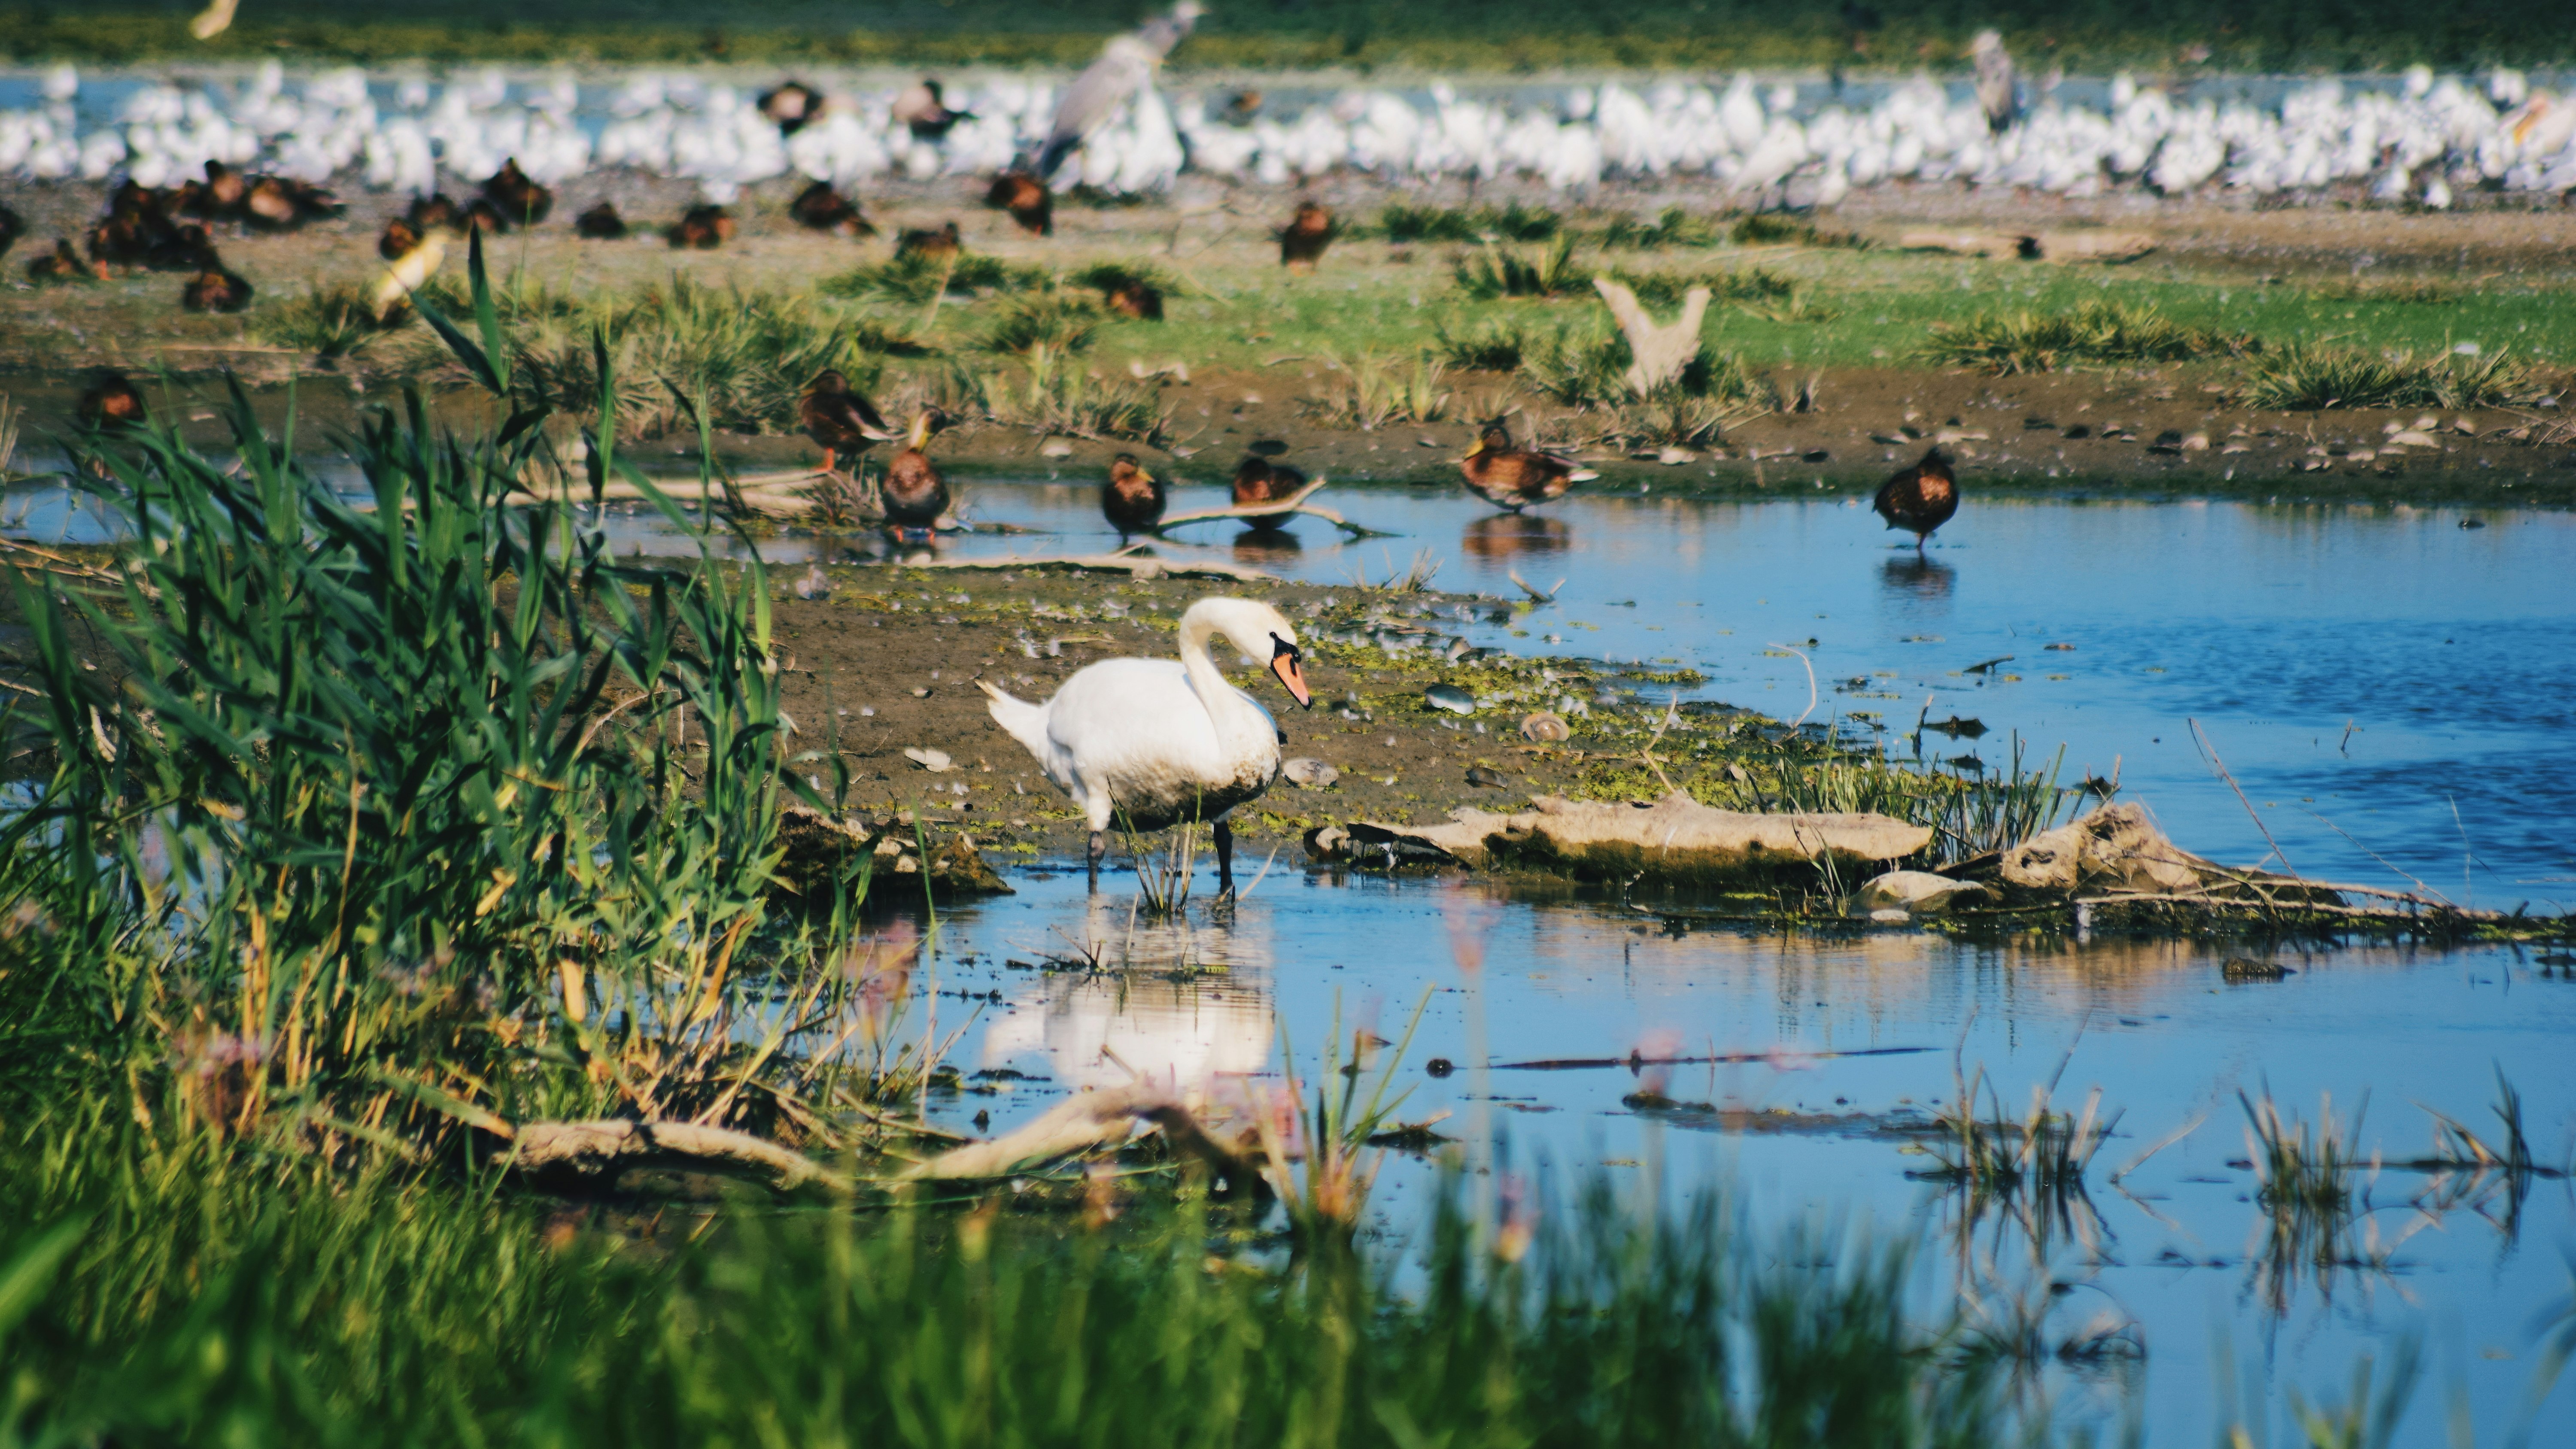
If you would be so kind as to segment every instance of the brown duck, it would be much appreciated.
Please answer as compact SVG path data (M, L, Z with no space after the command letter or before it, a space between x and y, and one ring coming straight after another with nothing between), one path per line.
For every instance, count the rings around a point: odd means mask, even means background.
M1459 461L1467 489L1485 500L1512 512L1562 496L1573 483L1597 478L1597 473L1580 465L1574 458L1547 451L1514 448L1504 421L1498 419L1485 425L1478 443Z
M937 229L908 229L899 234L895 250L896 257L919 256L936 262L957 256L963 247L957 223L952 220Z
M425 197L415 197L407 209L403 220L414 232L423 235L433 230L463 231L464 216L453 201L442 194L434 193Z
M1918 463L1893 475L1877 492L1872 506L1891 528L1902 528L1916 533L1918 553L1933 531L1949 520L1957 510L1959 497L1949 458L1936 445Z
M837 370L824 370L813 379L800 399L799 418L806 433L825 450L821 471L830 474L844 455L854 459L875 444L895 437L876 408L866 397L852 390L845 376Z
M253 297L253 287L244 277L213 264L183 286L181 301L184 309L195 312L236 313L248 308Z
M0 257L4 257L24 233L25 228L23 220L18 214L4 205L0 205Z
M1101 495L1104 518L1124 536L1154 531L1167 506L1166 484L1143 467L1132 454L1119 454L1113 460Z
M1233 506L1240 508L1283 502L1308 485L1305 475L1295 468L1273 463L1259 454L1245 456L1238 466L1232 484ZM1275 517L1247 520L1256 529L1279 528L1285 519Z
M926 77L899 95L892 107L892 118L906 125L916 139L938 142L958 122L975 118L971 115L945 106L942 82L934 77Z
M617 240L625 238L628 233L627 225L612 203L604 200L597 205L581 213L575 220L576 237L593 240Z
M666 230L665 239L672 249L716 249L731 239L736 232L736 220L723 206L699 205L689 209L678 222Z
M395 261L417 249L421 241L421 232L402 218L389 219L376 245L380 256L387 261Z
M142 393L122 374L112 370L100 370L76 401L76 417L83 426L94 430L142 424L147 421L148 413Z
M877 229L866 220L859 207L836 192L829 183L817 181L803 190L789 204L789 216L798 224L809 229L853 236L874 235Z
M987 192L986 205L1007 211L1024 231L1037 236L1052 236L1052 198L1049 189L1038 177L1025 171L1014 170L998 175Z
M1311 200L1301 202L1292 220L1276 234L1280 245L1282 264L1294 271L1311 272L1339 231L1331 213L1323 206Z
M907 437L907 447L890 462L881 490L886 523L900 543L928 543L934 538L936 524L949 507L950 493L942 477L924 450L942 415L926 409L914 416Z
M53 252L39 256L28 265L27 274L31 281L40 285L105 280L109 277L105 262L84 260L68 239L58 239Z
M1103 288L1104 303L1110 310L1134 319L1160 321L1164 315L1163 296L1159 289L1147 281L1132 276L1110 280Z
M555 199L552 190L529 177L512 157L506 160L502 168L482 184L482 194L511 224L532 226L545 221Z
M821 115L824 103L823 95L799 81L789 80L760 96L757 101L758 109L785 135L793 135Z

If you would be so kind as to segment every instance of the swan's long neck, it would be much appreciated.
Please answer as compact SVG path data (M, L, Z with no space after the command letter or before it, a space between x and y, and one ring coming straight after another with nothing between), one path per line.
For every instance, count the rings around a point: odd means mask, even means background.
M1257 707L1249 703L1240 691L1227 681L1210 655L1208 644L1220 632L1213 621L1201 615L1182 619L1179 634L1179 654L1194 692L1209 713L1221 739L1231 740L1239 736L1256 736L1265 741L1271 737Z

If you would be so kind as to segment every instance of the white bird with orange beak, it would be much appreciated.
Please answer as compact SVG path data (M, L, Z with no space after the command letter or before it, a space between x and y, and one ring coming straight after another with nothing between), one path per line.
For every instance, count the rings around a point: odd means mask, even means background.
M1195 602L1178 621L1178 660L1122 658L1096 662L1075 673L1043 704L1030 704L980 680L993 718L1037 758L1044 773L1084 810L1090 831L1087 856L1094 887L1110 824L1141 832L1199 820L1212 823L1221 895L1232 895L1232 832L1225 818L1233 809L1262 795L1280 772L1283 737L1271 713L1255 697L1227 681L1208 652L1209 642L1220 635L1267 668L1301 707L1312 707L1294 627L1278 609L1256 600L1218 597Z

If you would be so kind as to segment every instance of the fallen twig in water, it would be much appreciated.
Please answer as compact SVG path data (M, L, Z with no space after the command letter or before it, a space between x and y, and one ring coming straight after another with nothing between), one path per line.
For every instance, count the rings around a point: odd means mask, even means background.
M1851 1058L1918 1054L1935 1050L1929 1047L1905 1046L1814 1052L1741 1052L1699 1056L1669 1056L1649 1057L1633 1052L1625 1057L1548 1059L1491 1064L1488 1070L1566 1070L1701 1064L1744 1064L1768 1062L1804 1062Z

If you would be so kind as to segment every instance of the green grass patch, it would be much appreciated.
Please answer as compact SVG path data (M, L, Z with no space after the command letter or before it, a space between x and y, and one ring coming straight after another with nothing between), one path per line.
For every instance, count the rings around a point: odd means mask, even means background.
M2244 394L2253 407L2293 411L2333 408L2480 407L2531 400L2534 390L2530 369L2504 352L2471 357L2446 351L2425 357L2403 349L2376 350L2357 346L2300 343L2279 348L2255 360Z
M2261 350L2261 341L2249 333L2230 333L2178 324L2151 305L2092 300L2062 312L2022 311L1980 314L1962 321L1932 324L1920 355L1937 363L1971 366L1999 374L2051 371L2075 363L2149 363L2240 356Z
M1014 266L995 256L963 250L948 259L916 252L897 255L885 262L866 265L825 278L815 285L824 295L922 306L944 289L949 296L972 297L985 292L1053 287L1055 275L1041 267Z
M1400 243L1501 241L1523 243L1551 241L1566 233L1566 223L1561 213L1515 201L1499 207L1448 208L1397 203L1385 207L1370 230L1387 241Z

